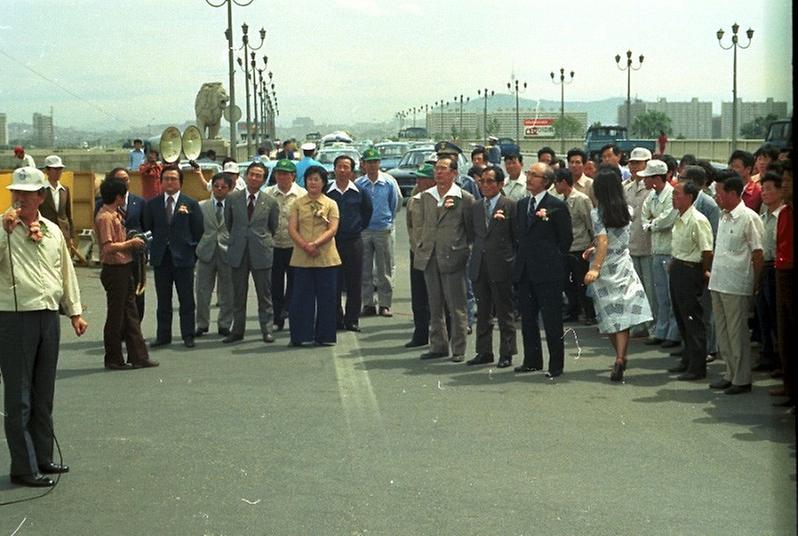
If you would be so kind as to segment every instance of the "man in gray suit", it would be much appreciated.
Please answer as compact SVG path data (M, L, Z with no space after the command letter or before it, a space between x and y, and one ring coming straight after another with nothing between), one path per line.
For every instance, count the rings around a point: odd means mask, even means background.
M210 304L214 287L217 283L217 297L219 305L219 313L217 321L219 335L229 336L233 317L233 294L231 269L227 259L229 235L224 219L224 210L227 196L233 186L232 178L223 173L217 173L212 180L212 197L199 203L204 221L204 233L196 248L198 260L196 271L196 322L197 330L194 336L199 337L208 332L210 323Z
M414 260L414 268L423 271L428 291L431 318L430 329L430 351L421 355L422 360L448 356L451 341L453 361L461 363L465 359L467 326L465 271L473 238L473 220L472 209L475 198L454 183L458 176L457 159L450 157L440 157L435 165L435 186L422 193L418 201L422 229ZM446 310L450 314L452 333L450 341L444 317Z
M261 162L254 162L247 167L246 190L236 191L229 195L225 210L225 223L230 234L228 250L228 261L232 269L234 304L233 325L230 334L223 339L226 344L242 340L244 336L249 275L252 274L258 301L258 315L264 342L271 343L275 341L271 333L273 314L271 298L271 270L273 259L273 236L279 225L279 208L274 198L260 191L266 176L266 168ZM279 170L288 165L295 171L294 164L289 161L279 161L274 170Z
M513 320L512 289L512 267L514 259L516 242L514 223L516 216L516 202L500 194L505 179L501 167L491 165L484 169L479 184L483 197L474 204L472 212L474 235L474 244L469 265L469 276L472 281L477 303L477 327L476 356L468 361L468 365L488 364L494 361L492 332L493 328L492 319L494 312L500 328L499 368L511 366L513 355L517 353L516 332Z

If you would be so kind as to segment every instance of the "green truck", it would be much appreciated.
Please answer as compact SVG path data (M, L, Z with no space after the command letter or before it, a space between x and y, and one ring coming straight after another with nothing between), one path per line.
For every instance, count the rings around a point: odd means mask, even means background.
M655 151L656 140L643 140L627 139L627 127L619 126L592 126L587 129L585 140L585 150L589 158L594 159L600 159L600 151L602 147L610 143L616 144L620 150L624 151L628 155L634 147L642 147L650 150L653 154Z

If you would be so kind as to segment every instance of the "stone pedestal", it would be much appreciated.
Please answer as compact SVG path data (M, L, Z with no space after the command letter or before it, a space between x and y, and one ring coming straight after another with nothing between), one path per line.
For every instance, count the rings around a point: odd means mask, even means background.
M204 139L202 146L202 151L205 152L209 150L215 151L218 161L221 162L229 153L229 147L230 145L228 140L220 139Z

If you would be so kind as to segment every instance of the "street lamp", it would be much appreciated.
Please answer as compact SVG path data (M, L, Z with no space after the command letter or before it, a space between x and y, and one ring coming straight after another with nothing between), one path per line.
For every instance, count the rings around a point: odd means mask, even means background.
M565 72L565 68L560 68L559 82L555 80L555 73L550 71L550 76L553 83L560 85L561 89L560 132L561 143L560 150L561 154L565 153L565 138L564 134L565 128L564 103L564 89L565 85L570 83L573 81L574 71L570 71L570 77L566 82Z
M731 151L736 150L737 136L737 84L736 80L737 76L737 48L746 49L751 45L754 30L750 28L745 32L749 40L747 45L744 46L738 43L738 35L739 25L735 22L732 26L732 32L731 45L724 47L721 41L725 32L720 28L716 33L717 38L720 47L725 50L733 49L733 91L732 114L732 142Z
M459 136L463 138L463 109L464 97L462 94L454 97L452 101L456 102L459 100ZM469 102L471 97L465 97L465 102Z
M224 32L228 42L229 85L230 92L229 99L230 118L233 119L232 111L235 107L234 58L233 31L232 30L232 4L242 7L250 5L254 0L245 1L241 0L221 0L218 4L214 3L209 0L205 0L208 5L215 8L227 5L227 28ZM234 121L230 121L230 151L229 156L235 158L237 145L236 138L236 125Z
M490 90L490 94L488 89L484 87L483 91L478 89L478 94L484 97L483 123L484 137L484 142L486 146L487 144L487 108L487 101L489 96L492 96L496 93L492 90Z
M631 49L626 52L627 59L625 68L620 65L621 58L620 54L615 56L615 60L618 68L622 71L627 71L627 81L626 124L627 129L631 130L631 111L630 88L630 84L631 70L640 70L645 57L641 54L639 57L639 62L637 67L633 67L631 58L632 54Z
M244 22L241 27L242 29L242 46L238 50L244 49L244 61L238 60L239 65L243 64L245 76L246 102L247 147L247 154L252 155L252 130L250 102L249 71L249 64L246 60L250 53L249 50L257 51L263 46L265 39L266 32L263 28L259 31L261 42L257 47L250 44L248 34L248 25ZM254 70L254 52L252 52L252 61Z
M520 143L520 135L519 126L520 122L519 105L519 91L524 93L527 87L527 83L523 81L523 87L522 91L519 87L519 81L515 79L514 83L514 88L516 100L516 143ZM508 81L507 86L508 90L513 90L513 84Z
M441 140L443 140L445 135L444 130L444 106L448 106L449 102L447 100L445 103L443 99L440 101L436 101L434 106L440 106L440 115L441 119L440 122L441 136Z

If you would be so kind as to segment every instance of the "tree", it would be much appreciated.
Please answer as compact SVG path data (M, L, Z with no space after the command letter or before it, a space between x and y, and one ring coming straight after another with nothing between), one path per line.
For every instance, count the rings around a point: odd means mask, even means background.
M561 127L565 138L582 137L584 133L583 131L581 122L572 116L566 115L563 117L558 117L553 123L555 133L555 137L561 137ZM564 118L564 122L560 120Z
M493 117L489 122L486 128L487 135L493 135L497 133L501 127L500 123L497 118Z
M778 119L777 114L769 114L765 117L757 117L753 120L741 126L739 130L740 136L747 139L763 139L767 133L767 129L770 123Z
M590 127L601 127L602 125L603 124L599 121L598 121L591 123Z
M482 138L481 132L478 126L475 130L475 132L474 139L479 140Z
M632 122L631 133L642 138L657 138L662 130L668 134L672 133L671 123L671 119L663 112L651 110L636 115Z

